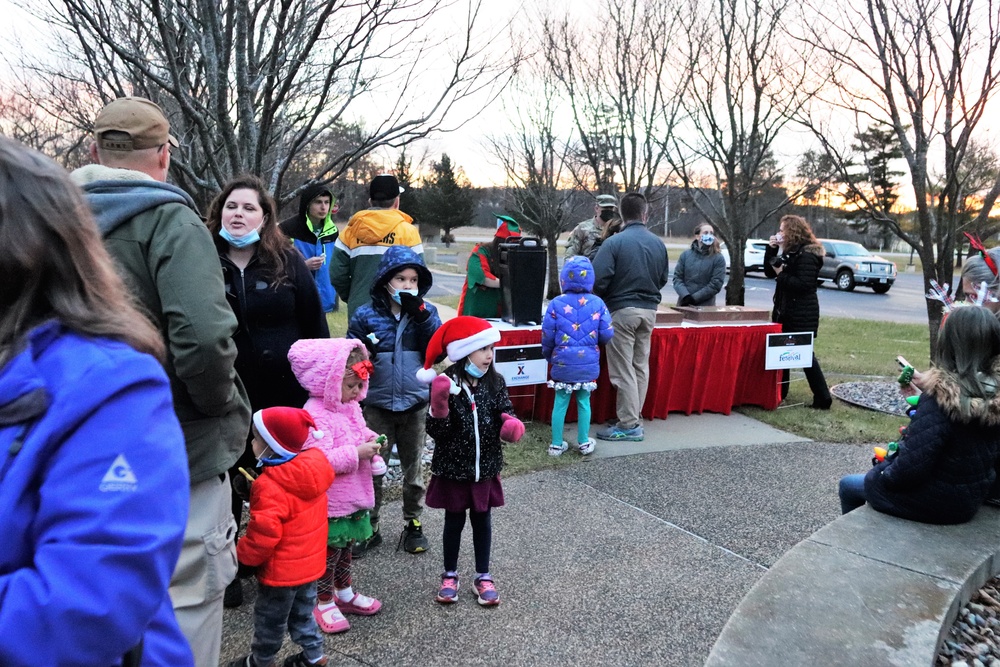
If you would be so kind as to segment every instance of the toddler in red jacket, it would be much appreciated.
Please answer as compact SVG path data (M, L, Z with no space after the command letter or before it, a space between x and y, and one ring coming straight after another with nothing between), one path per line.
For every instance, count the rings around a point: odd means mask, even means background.
M323 438L309 412L298 408L274 407L258 411L253 416L253 452L262 471L251 486L249 523L244 537L238 542L237 553L241 569L255 569L259 588L254 610L254 634L250 654L230 663L228 667L271 667L282 645L286 629L303 651L284 660L283 667L302 667L327 664L322 637L312 613L317 599L317 581L325 572L327 527L326 494L334 479L334 471L320 450L303 448L309 438Z

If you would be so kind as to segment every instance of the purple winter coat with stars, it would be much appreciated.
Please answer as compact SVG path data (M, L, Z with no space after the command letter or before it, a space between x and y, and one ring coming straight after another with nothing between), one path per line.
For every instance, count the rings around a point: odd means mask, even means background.
M551 386L558 388L569 388L595 382L600 372L600 353L599 344L605 344L613 335L610 312L601 298L591 293L594 285L594 271L590 260L583 256L576 256L566 260L560 275L562 294L551 301L542 324L542 352L550 364Z

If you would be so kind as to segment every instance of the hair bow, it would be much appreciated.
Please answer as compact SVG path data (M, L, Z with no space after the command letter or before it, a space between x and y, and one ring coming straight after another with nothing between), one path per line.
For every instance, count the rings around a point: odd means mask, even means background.
M350 369L354 374L362 380L368 380L374 369L372 362L369 360L362 360L351 365Z
M994 260L988 253L986 249L980 241L968 232L963 232L969 241L971 247L979 252L984 261L990 269L994 276L998 276L998 268Z

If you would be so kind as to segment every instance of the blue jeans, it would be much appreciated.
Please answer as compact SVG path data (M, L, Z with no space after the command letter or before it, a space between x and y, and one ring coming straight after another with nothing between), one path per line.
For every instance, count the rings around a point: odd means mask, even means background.
M293 587L274 587L260 584L254 610L254 635L251 647L254 663L261 665L271 665L282 646L286 627L293 642L301 647L307 659L313 662L320 660L324 655L323 639L312 613L317 600L317 590L316 581Z
M864 484L865 474L853 474L842 477L839 483L839 495L841 504L842 514L846 514L851 511L860 507L866 503Z

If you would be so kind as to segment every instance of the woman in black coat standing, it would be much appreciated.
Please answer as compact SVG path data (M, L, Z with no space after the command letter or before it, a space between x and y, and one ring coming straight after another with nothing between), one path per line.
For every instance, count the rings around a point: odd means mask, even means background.
M233 336L238 352L235 367L246 388L253 412L273 406L301 407L309 396L294 377L287 354L292 344L303 338L328 338L329 330L316 285L302 255L278 228L277 207L259 177L244 175L230 181L210 205L207 224L218 250L228 301L238 321L238 327ZM237 485L243 481L238 467L253 468L257 461L248 440L244 453L229 472ZM242 590L237 579L226 591L225 606L238 606L242 601ZM238 525L242 515L243 500L234 490L233 512Z
M777 280L773 300L772 321L782 324L785 332L813 332L814 338L818 335L819 313L819 303L817 295L818 277L825 251L815 237L808 223L799 216L787 215L781 218L778 234L770 237L764 260L765 274ZM811 408L827 410L832 406L832 399L817 357L814 351L811 367L803 369L814 398ZM783 400L787 396L789 372L784 369L782 377L781 394Z

